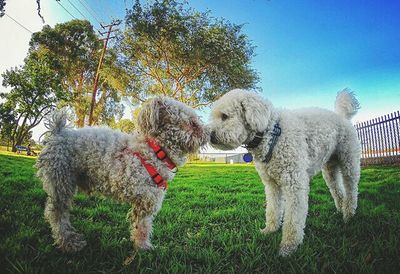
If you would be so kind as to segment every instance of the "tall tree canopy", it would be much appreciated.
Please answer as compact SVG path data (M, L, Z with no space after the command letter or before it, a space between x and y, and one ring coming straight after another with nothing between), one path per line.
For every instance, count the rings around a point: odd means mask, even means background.
M88 116L93 88L93 82L97 68L102 44L98 38L90 22L83 20L73 20L65 23L58 24L53 28L49 26L45 26L41 31L33 34L30 43L30 47L29 54L33 54L38 51L42 51L46 53L52 61L51 64L58 72L62 80L62 85L65 91L68 95L68 99L63 103L72 107L76 116L76 124L79 128L85 125L85 121ZM117 66L116 55L112 49L107 52L101 73L101 79L99 83L99 90L94 115L94 123L107 123L114 115L119 114L123 111L122 105L120 103L120 91L125 89L123 73Z
M207 105L224 93L233 88L254 88L258 80L258 76L250 66L253 49L246 36L242 32L242 26L229 23L225 21L212 18L208 12L197 12L174 0L157 0L149 4L143 5L137 0L132 8L126 15L126 28L121 37L117 48L120 53L119 59L126 71L131 77L129 87L135 99L139 101L144 101L148 95L161 94L169 96L195 107Z
M52 62L38 52L27 57L24 65L18 68L11 69L2 74L3 78L3 86L7 87L11 87L11 91L7 93L0 93L0 97L5 101L1 106L2 120L6 121L7 126L5 129L9 135L14 150L16 145L21 145L23 141L30 137L30 132L34 127L40 123L44 116L50 112L55 106L58 101L65 100L64 93L61 85L60 76L49 64Z

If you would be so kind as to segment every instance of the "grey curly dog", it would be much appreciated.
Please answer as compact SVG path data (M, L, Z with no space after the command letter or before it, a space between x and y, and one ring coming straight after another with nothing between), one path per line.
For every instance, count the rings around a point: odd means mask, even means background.
M36 165L38 169L37 174L43 183L43 187L48 196L45 211L45 217L50 224L55 243L65 252L75 252L80 250L87 244L81 234L77 233L70 221L70 211L74 194L78 188L88 193L95 192L126 202L132 206L128 215L131 225L131 238L136 248L141 249L148 249L152 248L150 240L153 219L161 207L166 191L166 181L172 180L175 175L174 167L184 165L188 154L194 153L202 146L206 144L209 138L209 132L193 110L184 104L165 97L157 97L145 103L138 117L139 132L132 134L127 134L105 127L89 127L76 130L66 127L66 111L59 111L54 113L48 124L50 133L45 146L39 157Z

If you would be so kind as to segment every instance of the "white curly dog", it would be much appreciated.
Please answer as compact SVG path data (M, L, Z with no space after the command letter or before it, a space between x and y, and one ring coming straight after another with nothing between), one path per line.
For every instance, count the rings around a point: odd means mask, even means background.
M78 187L88 193L95 192L129 203L132 207L128 214L131 224L131 238L137 249L148 249L152 247L150 240L153 218L161 208L162 202L166 193L167 181L172 180L175 174L175 167L183 165L189 153L195 153L199 148L207 143L209 138L209 132L192 109L181 103L165 97L157 97L145 103L138 117L138 124L140 132L133 134L127 134L104 127L100 128L90 127L76 130L66 127L66 112L55 112L48 126L51 134L37 161L38 175L42 179L44 189L48 196L45 212L45 216L50 224L55 243L65 252L75 252L81 250L86 244L81 235L76 232L70 221L70 213L72 198Z
M357 205L358 185L360 174L360 146L355 129L349 121L357 112L359 105L352 92L346 89L338 93L335 104L336 113L324 109L314 108L295 110L277 109L268 101L252 92L236 89L227 93L214 103L211 115L211 145L224 150L236 148L244 144L254 156L256 168L264 184L267 203L266 210L266 227L261 231L265 234L278 231L283 219L282 232L282 238L279 254L285 256L296 250L303 240L305 224L308 208L309 183L312 177L322 169L323 176L334 200L337 211L342 212L345 223L354 215Z

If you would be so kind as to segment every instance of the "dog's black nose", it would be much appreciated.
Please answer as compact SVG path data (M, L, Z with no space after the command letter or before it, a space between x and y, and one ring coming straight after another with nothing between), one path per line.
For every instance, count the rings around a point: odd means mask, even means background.
M214 144L218 141L216 139L216 135L215 131L211 131L210 138L211 143L215 143Z

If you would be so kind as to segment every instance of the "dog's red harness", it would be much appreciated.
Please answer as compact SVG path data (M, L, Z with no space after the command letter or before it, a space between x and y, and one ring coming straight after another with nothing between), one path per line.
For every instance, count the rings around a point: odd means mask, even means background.
M137 157L145 168L155 184L160 188L167 190L168 186L167 181L160 175L155 167L144 159L142 155L138 152L132 152L133 155ZM150 139L146 141L150 147L155 153L158 159L166 163L168 168L171 170L173 170L177 167L167 155L165 151L157 144L156 144L154 140Z

